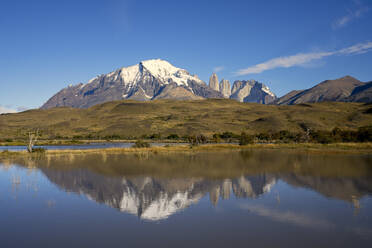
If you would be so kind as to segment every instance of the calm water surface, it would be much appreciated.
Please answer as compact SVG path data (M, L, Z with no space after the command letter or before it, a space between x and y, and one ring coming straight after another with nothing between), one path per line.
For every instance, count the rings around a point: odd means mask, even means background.
M372 237L372 155L312 154L289 151L246 151L190 154L174 153L166 154L116 155L105 154L83 155L70 155L24 159L0 160L0 247L194 247L371 247Z

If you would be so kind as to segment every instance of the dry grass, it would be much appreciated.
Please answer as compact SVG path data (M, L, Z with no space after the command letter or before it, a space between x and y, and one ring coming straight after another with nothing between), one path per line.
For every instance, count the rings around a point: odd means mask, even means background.
M370 154L372 153L372 143L343 143L325 144L303 143L301 144L254 144L243 146L232 144L213 144L196 146L182 145L163 147L137 148L116 148L94 149L77 149L55 150L46 150L45 155L49 156L54 156L70 154L100 154L104 153L109 154L142 154L155 153L153 154L162 153L160 154L169 153L189 153L212 152L218 151L219 152L228 152L234 150L240 151L249 150L292 150L296 152L327 153L347 153ZM43 156L43 154L30 154L25 151L21 151L13 152L5 151L0 153L0 158L4 158L20 156Z
M94 136L102 136L115 134L125 138L138 137L156 133L160 133L164 137L175 132L178 136L197 134L211 135L218 132L233 132L238 134L244 131L250 134L264 132L286 130L297 132L302 130L301 125L305 125L314 130L330 130L336 127L346 130L354 130L361 126L371 125L372 121L372 116L367 110L370 106L359 103L349 103L329 102L303 105L283 106L266 105L250 103L240 103L233 100L215 99L188 101L180 101L162 100L149 102L119 101L110 102L94 106L88 109L58 108L46 110L31 110L20 113L0 115L0 139L20 137L30 129L40 128L43 133L42 139L56 136L69 137L76 135L86 136L90 134Z

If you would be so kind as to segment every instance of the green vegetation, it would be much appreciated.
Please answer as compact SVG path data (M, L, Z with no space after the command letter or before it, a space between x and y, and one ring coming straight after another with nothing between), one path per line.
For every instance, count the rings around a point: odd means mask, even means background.
M233 100L219 99L207 99L209 100L187 101L159 100L149 102L127 101L115 101L94 106L88 109L60 108L45 110L31 110L20 113L0 115L0 144L9 145L24 145L28 141L27 133L31 130L40 129L40 135L37 144L74 144L88 142L124 141L141 139L147 141L189 142L195 145L206 143L238 143L242 140L241 132L251 137L255 143L293 143L314 142L321 143L344 142L366 142L371 141L371 128L372 118L370 105L359 103L328 102L312 104L303 104L288 106L265 105L250 103L240 103Z

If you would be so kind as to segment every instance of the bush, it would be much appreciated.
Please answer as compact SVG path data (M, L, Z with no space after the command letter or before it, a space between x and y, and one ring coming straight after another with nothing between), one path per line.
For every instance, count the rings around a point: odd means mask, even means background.
M233 133L231 132L225 132L221 134L220 137L224 139L232 138L233 137Z
M270 134L268 133L260 133L257 135L255 136L259 139L258 140L264 141L268 141L272 140L272 138Z
M176 134L170 134L167 138L167 139L171 139L175 140L179 139L179 136Z
M143 140L137 140L133 146L131 147L136 148L149 148L151 146L150 143L142 141Z
M254 141L253 136L249 135L244 132L242 132L240 136L239 143L239 145L242 145L240 146L244 145L253 144Z
M365 142L372 141L372 126L367 126L363 127L360 127L357 132L357 140L360 142Z
M4 140L6 141L4 142L13 142L13 139L8 138Z
M108 135L104 137L104 139L110 141L108 140L113 140L117 139L115 140L121 139L121 136L117 134L111 134L113 135Z
M33 148L32 151L32 153L45 153L46 149L44 148Z
M213 142L216 143L220 143L221 139L221 135L217 133L213 134Z
M157 139L157 140L161 139L161 134L159 133L155 133L157 134L153 134L148 137L151 139Z
M315 131L317 132L312 132L311 135L312 140L318 143L324 144L328 144L332 142L333 141L330 132L322 131Z
M188 136L188 138L187 139L190 144L190 145L195 146L200 144L204 144L207 143L207 137L201 134L202 135L192 136Z

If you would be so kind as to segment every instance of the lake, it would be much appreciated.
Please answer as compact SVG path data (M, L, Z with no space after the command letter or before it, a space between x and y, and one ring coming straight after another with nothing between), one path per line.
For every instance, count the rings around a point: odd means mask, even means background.
M0 159L0 247L195 247L370 247L372 240L372 156L353 154L318 154L289 150L249 150L215 152L114 154L48 155L31 158Z

